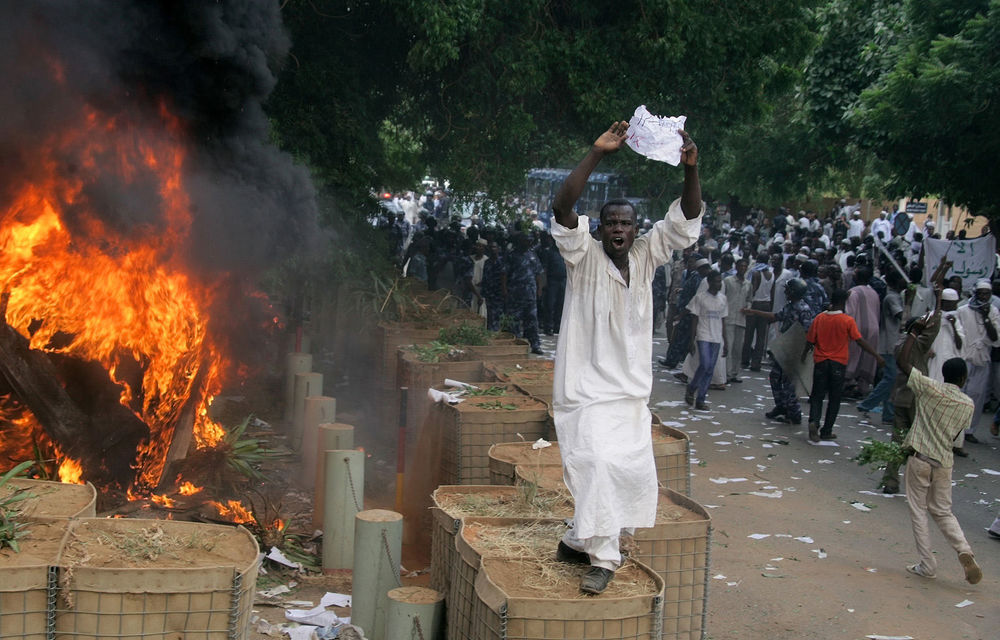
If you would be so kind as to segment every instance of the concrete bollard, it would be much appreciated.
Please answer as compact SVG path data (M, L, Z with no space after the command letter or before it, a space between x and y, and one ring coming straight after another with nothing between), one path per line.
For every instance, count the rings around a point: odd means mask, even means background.
M313 511L313 527L319 529L323 528L326 476L325 452L333 450L349 450L354 448L354 426L341 423L319 424L317 439L317 457Z
M286 354L284 407L283 420L286 426L290 425L292 418L294 402L294 396L295 376L299 373L307 373L311 371L312 367L312 355L308 353L296 352Z
M321 457L320 450L314 446L318 441L318 428L321 423L333 423L336 419L336 398L324 396L308 396L305 401L302 433L301 437L302 464L300 470L300 482L305 489L314 489L317 475L318 461Z
M412 586L393 589L388 592L388 604L385 628L385 638L395 640L433 640L440 636L443 617L443 607L444 595L434 589Z
M322 565L324 572L351 570L354 563L355 517L364 507L364 453L360 451L335 451L325 451L325 500L323 532Z
M301 448L305 408L305 401L307 397L322 395L323 377L320 373L300 373L295 375L295 385L291 426L288 439L289 447L296 452Z
M400 586L401 547L403 516L393 511L374 509L358 513L355 522L355 544L354 567L352 579L352 624L360 626L370 640L386 640L386 621L390 590Z

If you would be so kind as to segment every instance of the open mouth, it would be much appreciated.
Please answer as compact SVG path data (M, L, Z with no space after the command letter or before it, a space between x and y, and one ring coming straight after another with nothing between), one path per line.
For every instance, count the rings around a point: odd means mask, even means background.
M623 247L625 243L625 239L622 237L616 237L612 238L612 245L616 247Z

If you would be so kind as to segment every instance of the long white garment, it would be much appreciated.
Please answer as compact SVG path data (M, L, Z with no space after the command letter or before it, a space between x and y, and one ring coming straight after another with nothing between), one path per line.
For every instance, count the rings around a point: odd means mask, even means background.
M657 265L668 263L673 250L688 247L697 240L704 208L695 220L685 220L678 199L672 203L664 220L657 222L649 233L636 239L629 253L629 286L596 240L589 235L589 218L580 215L576 229L569 229L553 221L552 234L567 266L566 292L555 362L553 397L554 419L563 462L564 478L575 500L574 528L576 537L617 536L622 528L654 526L658 486L651 444L650 415L647 405L652 385L652 307L651 284Z
M964 345L966 335L960 318L956 309L955 311L942 311L941 325L939 331L932 344L930 350L933 354L928 360L928 377L943 383L942 364L949 359L956 357L963 357L963 350L958 349L955 343L954 337L956 333ZM954 329L948 319L950 317L955 317Z

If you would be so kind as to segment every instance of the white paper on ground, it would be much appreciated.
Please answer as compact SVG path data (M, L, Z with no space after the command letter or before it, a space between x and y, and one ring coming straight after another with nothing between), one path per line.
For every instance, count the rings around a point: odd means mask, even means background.
M783 492L779 490L775 490L777 491L769 492L755 491L749 492L749 495L768 498L783 498Z
M653 160L661 161L676 166L680 164L683 139L678 132L684 128L687 116L666 117L654 115L647 110L645 105L640 105L635 111L629 122L629 127L626 140L627 145L638 153Z
M747 536L749 538L758 540L770 537L771 534L764 534L754 533L756 534L751 534Z
M327 592L321 599L320 606L326 607L330 606L347 607L351 606L352 599L351 595L331 592Z
M795 540L805 543L810 544L814 543L814 541L811 537L805 536L799 536L801 537L796 537Z
M283 631L293 640L311 640L316 637L315 634L316 627L312 626L299 626L297 627L284 627Z
M868 640L914 640L914 638L908 635L904 636L891 636L872 634L864 637Z
M285 616L288 620L302 624L318 626L327 626L339 623L343 621L337 614L331 611L326 611L322 605L309 610L291 609L285 611Z
M735 483L742 482L746 482L748 478L729 478L721 477L719 478L710 478L710 481L717 484Z
M813 446L837 447L839 447L839 443L832 441L821 441L817 443L807 440L807 443Z
M299 569L302 568L301 564L290 561L280 550L272 546L270 551L266 556L267 558L286 566Z
M551 443L540 437L537 441L532 444L532 450L538 450L552 446Z
M286 585L280 585L267 589L261 590L256 593L260 596L272 598L285 593L288 593L292 590Z
M444 381L445 386L456 388L469 389L476 389L479 387L463 382L446 378Z
M866 512L870 512L872 510L868 506L863 503L857 502L851 502L851 506L860 511Z
M438 403L441 402L445 402L449 404L456 404L461 402L464 400L457 395L436 390L432 388L428 388L428 396L432 402Z
M1000 475L1000 471L998 471L991 469L984 468L980 471L989 475Z
M955 607L958 608L963 608L968 606L974 604L974 602L966 599L961 602L956 604Z

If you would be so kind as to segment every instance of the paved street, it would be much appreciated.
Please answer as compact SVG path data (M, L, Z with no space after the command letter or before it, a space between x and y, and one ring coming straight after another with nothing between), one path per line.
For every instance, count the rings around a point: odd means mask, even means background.
M866 438L888 438L877 414L871 414L874 425L861 419L852 403L843 403L837 426L838 446L817 446L807 442L805 428L771 422L762 415L772 407L766 367L762 373L745 372L745 383L709 393L710 412L693 412L683 403L683 386L656 363L651 405L665 423L690 434L692 446L692 497L710 510L714 529L707 635L714 639L793 638L863 638L870 634L933 639L1000 638L1000 543L984 534L1000 507L1000 439L990 438L984 417L981 445L966 444L971 457L955 460L954 510L986 576L979 585L968 585L956 557L932 523L934 546L939 558L938 577L931 581L908 574L904 566L917 560L904 496L886 497L877 489L881 472L870 472L851 461ZM654 338L654 356L662 355L667 341Z

